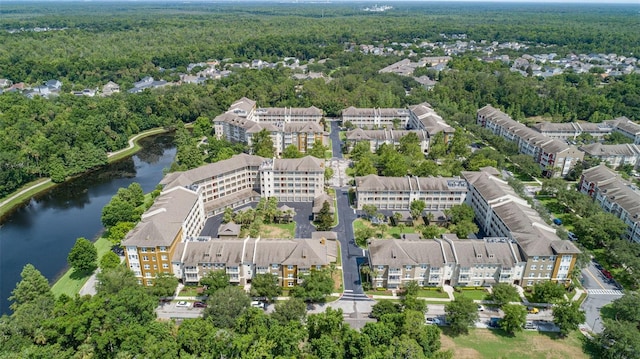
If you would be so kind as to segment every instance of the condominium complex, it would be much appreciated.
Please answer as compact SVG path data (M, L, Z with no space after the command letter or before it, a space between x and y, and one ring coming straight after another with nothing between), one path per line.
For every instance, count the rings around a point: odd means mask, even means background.
M583 159L584 153L575 147L560 140L547 137L536 131L514 120L503 112L489 105L478 110L477 116L477 123L481 126L488 129L495 134L517 144L520 153L531 156L543 168L543 173L547 176L566 176L571 168L579 161Z
M408 128L419 130L425 130L431 138L437 134L442 133L445 144L454 136L455 129L447 124L431 107L427 102L409 107L410 113Z
M547 137L562 140L574 140L581 134L586 133L599 140L612 132L615 125L615 120L613 121L606 121L601 123L579 122L565 122L561 123L545 122L538 123L532 126L532 128L541 134Z
M592 197L596 203L600 205L602 209L614 215L622 220L627 226L625 237L629 240L640 243L640 192L636 186L627 181L622 179L618 174L601 164L601 165L583 171L580 181L579 186L580 191Z
M605 145L598 142L592 144L580 146L580 148L585 154L598 159L602 162L606 162L610 166L614 168L624 165L630 165L635 168L640 162L640 145L628 144Z
M337 257L337 246L336 241L319 236L311 239L265 239L257 238L235 239L218 239L206 241L186 241L177 244L172 260L173 273L187 284L196 284L212 270L224 270L228 275L232 284L244 286L251 283L253 277L257 274L271 274L277 276L280 285L286 287L293 287L301 281L304 275L313 269L322 269L335 262Z
M616 119L616 125L614 129L615 132L618 132L631 139L634 144L640 144L640 125L631 121L624 116Z
M426 130L396 130L392 129L370 130L366 130L359 128L346 132L346 144L349 151L354 147L356 143L363 141L368 141L370 145L370 151L375 152L378 148L384 144L390 145L396 147L400 145L400 139L411 133L415 134L420 142L420 148L424 154L428 154L429 144L429 136Z
M298 159L271 159L245 154L240 154L228 159L187 171L170 173L160 182L164 189L151 208L143 214L142 219L123 241L126 252L128 265L144 285L151 285L157 273L172 273L171 261L178 243L198 240L207 218L223 212L226 207L238 207L258 200L262 197L276 197L279 201L302 202L311 202L317 197L324 194L324 161L310 156Z
M342 111L342 124L349 122L356 127L366 129L375 129L384 127L389 128L396 128L401 129L406 128L409 120L409 110L405 109L379 108L361 108L349 107Z
M407 176L403 177L383 177L375 175L368 175L363 177L356 177L355 182L356 186L357 208L362 209L364 205L374 205L381 210L409 210L411 202L415 200L424 201L426 205L425 209L429 211L443 210L464 203L467 191L467 182L463 179L458 178L424 177Z
M513 280L523 285L530 286L540 281L549 280L564 282L569 280L569 275L580 252L572 242L560 239L556 234L556 230L545 223L536 211L523 199L517 195L510 185L499 177L499 173L496 169L489 167L477 172L463 172L462 176L467 180L469 190L465 202L473 208L475 213L475 219L485 236L506 238L516 242L526 263L522 276Z
M304 153L313 146L316 141L325 144L327 135L320 123L322 116L322 111L314 107L304 108L256 108L255 101L243 98L232 104L227 112L216 117L213 121L215 133L218 140L223 138L229 141L243 143L249 146L253 145L253 137L258 133L264 130L268 132L272 140L276 154L281 155L285 148L290 145L294 145L300 151Z
M522 255L515 241L504 238L466 239L459 239L453 234L445 234L442 239L393 239L373 240L369 241L369 261L372 270L371 279L373 287L392 289L402 287L412 280L423 286L440 286L444 285L463 286L480 286L498 283L518 283L524 271L526 260Z

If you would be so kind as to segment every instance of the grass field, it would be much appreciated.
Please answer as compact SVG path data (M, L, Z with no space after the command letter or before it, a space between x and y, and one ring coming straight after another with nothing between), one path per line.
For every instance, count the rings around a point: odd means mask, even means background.
M505 358L512 359L558 359L562 358L573 359L590 358L590 356L583 352L584 338L578 331L574 332L564 339L558 339L555 333L541 333L529 331L519 333L512 337L506 335L503 331L484 329L471 329L468 335L453 337L445 334L441 335L442 348L453 350L453 358L460 359Z
M80 290L92 273L77 273L73 269L69 269L58 279L52 287L52 292L57 296L65 294L73 298ZM105 238L100 237L94 244L97 250L98 256L98 260L111 249L111 243Z
M480 289L475 289L473 290L462 290L459 292L454 292L454 297L464 296L468 298L470 298L474 300L483 300L488 299L487 296L489 295L488 291Z
M380 227L372 225L370 222L362 219L358 219L353 222L353 227L354 231L360 228L366 227L371 228L375 231L375 236L378 238L393 238L400 239L401 234L408 233L416 233L416 227L412 227L406 226L401 231L400 227L394 227L386 224L386 230L383 232L380 231Z

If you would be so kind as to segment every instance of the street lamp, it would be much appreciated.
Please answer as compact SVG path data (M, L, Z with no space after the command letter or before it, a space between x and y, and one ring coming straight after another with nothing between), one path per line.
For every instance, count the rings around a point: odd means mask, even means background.
M598 316L594 319L593 323L592 327L591 325L592 332L595 332L595 326L596 322L600 321L600 317Z

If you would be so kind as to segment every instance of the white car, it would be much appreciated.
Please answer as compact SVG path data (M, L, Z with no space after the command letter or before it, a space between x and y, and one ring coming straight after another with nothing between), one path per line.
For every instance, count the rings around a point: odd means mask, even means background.
M261 309L265 309L265 307L266 307L264 303L259 301L252 301L251 304L252 307Z
M427 318L426 319L426 324L431 325L438 325L438 326L442 325L442 321L438 318L434 318L431 317Z
M176 307L190 307L191 305L192 304L186 301L180 301L176 303Z

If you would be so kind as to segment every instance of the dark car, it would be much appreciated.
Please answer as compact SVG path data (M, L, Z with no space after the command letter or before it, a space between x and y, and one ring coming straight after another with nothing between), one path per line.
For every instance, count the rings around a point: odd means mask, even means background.
M206 308L207 306L207 304L203 302L199 301L195 301L197 302L194 302L193 307L198 308Z

